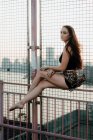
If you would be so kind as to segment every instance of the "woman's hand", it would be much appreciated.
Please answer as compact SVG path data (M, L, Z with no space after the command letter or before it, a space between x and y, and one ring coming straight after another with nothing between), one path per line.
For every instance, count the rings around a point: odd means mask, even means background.
M55 73L55 71L51 69L50 69L48 70L47 71L47 75L50 79Z
M42 71L44 71L50 68L47 67L41 67L40 70Z

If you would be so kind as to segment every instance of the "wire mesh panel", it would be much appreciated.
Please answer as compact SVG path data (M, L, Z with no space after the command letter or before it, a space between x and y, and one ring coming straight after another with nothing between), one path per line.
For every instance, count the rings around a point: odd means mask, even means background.
M0 3L0 47L0 80L2 80L6 82L17 83L27 83L27 44L27 0L21 1L23 0L18 1L16 0L12 1L6 0L5 1L1 0ZM5 85L4 87L4 91L5 90L13 92L23 92L21 93L27 92L27 88L25 87L16 86L12 85Z
M91 0L51 0L47 1L45 0L41 0L40 3L40 12L41 34L40 33L41 38L42 54L41 53L42 61L42 66L57 65L59 65L59 57L61 54L63 50L63 48L65 44L61 41L60 36L60 29L61 31L63 25L70 25L74 28L79 41L81 45L81 51L82 57L84 64L87 81L79 88L87 90L89 89L93 90L93 74L92 76L93 70L93 38L93 16L92 18L93 12L93 1ZM64 112L62 113L68 112L68 107L71 112L74 112L74 107L78 108L79 105L75 103L70 104L69 102L65 102L65 106L64 107L64 102L58 102L51 99L48 100L42 99L42 124L46 124L44 123L47 122L47 119L52 121L56 119L52 117L57 115L58 119L60 117L61 109L64 108ZM47 89L43 91L42 95L47 96L58 97L62 97L66 99L74 99L86 101L92 101L93 97L92 92L82 91L77 91L75 90L71 92L58 89ZM59 105L58 106L57 110L53 110L57 104L58 104L62 104L59 110ZM83 104L79 106L86 109L86 105ZM86 129L81 126L80 130L84 129ZM69 135L75 132L68 132ZM51 129L54 128L55 122L54 124ZM75 128L78 130L79 132L79 128ZM72 105L73 107L69 106ZM90 136L90 131L89 134ZM81 137L84 138L86 137Z
M3 101L4 104L3 109L4 112L3 113L4 123L13 125L14 126L20 126L29 127L27 126L28 120L28 114L27 105L25 105L23 111L17 110L14 112L9 112L9 108L15 103L16 103L22 99L23 97L24 99L24 94L26 94L28 90L28 86L20 85L21 84L27 84L28 82L28 64L27 59L28 57L27 50L29 38L28 39L29 34L28 27L28 23L29 21L31 25L31 20L28 21L28 11L29 9L27 0L18 0L20 1L14 0L1 0L0 3L0 80L3 80L4 82L15 83L19 83L19 85L17 84L4 84L4 88ZM13 129L6 128L4 132L5 132L5 140L6 140L13 136L14 137L17 135L19 135L21 140L21 136L20 136L22 133L20 129L20 132ZM31 3L29 5L31 8ZM31 66L31 62L30 61L30 66ZM15 138L18 139L18 138L19 137ZM18 93L20 94L15 94ZM21 94L24 93L23 95ZM31 71L31 67L30 68Z
M42 96L43 102L44 103L42 108L43 112L43 118L42 116L43 123L42 130L47 132L55 134L59 134L63 136L67 136L69 137L67 138L72 140L72 136L73 138L74 139L79 138L83 140L84 139L91 140L93 139L93 135L92 131L93 131L92 110L92 102L89 103L89 102L81 100L70 99L66 99L59 97L46 96ZM61 138L56 137L56 135L53 137L47 137L48 140L58 139L61 140ZM46 138L46 135L45 136Z
M93 17L92 19L93 11L93 1L91 0L40 0L40 34L41 56L42 66L53 65L59 65L59 57L62 52L64 45L60 38L60 31L63 25L69 25L73 26L79 39L81 44L82 56L86 70L87 82L79 88L86 89L93 89L93 85L92 84L93 80L92 73L93 69L92 68L92 59L93 59L92 55L93 51L92 47L93 43L92 37L93 27ZM65 91L58 89L47 89L42 92L44 96L40 97L42 98L42 102L35 102L35 104L40 104L41 109L38 115L40 117L38 122L40 123L40 130L50 132L42 137L43 132L39 135L39 139L58 139L55 134L59 134L58 136L62 138L62 135L67 136L72 136L68 138L67 137L62 139L70 139L71 137L75 137L91 140L93 139L93 133L92 135L93 125L92 117L93 115L93 103L91 102L93 99L92 93L88 91ZM6 82L21 83L26 84L28 76L27 71L27 46L32 45L28 41L27 35L28 31L28 27L27 20L28 16L27 9L28 11L28 6L27 0L19 0L21 1L13 0L15 1L5 0L6 1L0 0L0 22L2 22L0 25L0 58L0 80L4 80ZM28 126L27 106L25 104L24 110L18 110L9 114L8 109L12 104L17 102L25 96L21 93L27 93L27 86L17 85L9 85L5 84L4 87L4 120L7 124L11 124L14 126L18 125L21 132L13 131L7 128L7 135L5 139L10 139L10 132L12 132L13 137L12 139L28 139L27 137L28 133L22 133L22 130L20 128L24 127L27 128ZM38 10L39 2L37 5L37 12ZM31 38L31 30L29 27L30 33ZM48 137L49 133L52 137ZM40 43L36 41L37 45ZM39 20L38 16L36 20ZM16 92L20 93L22 94L17 94ZM18 135L15 137L15 133ZM38 23L37 28L39 29ZM12 120L10 123L10 119Z
M76 34L81 45L82 58L86 69L87 80L86 84L81 87L82 88L88 89L93 88L92 85L93 81L92 72L93 71L92 69L93 63L92 65L93 58L92 53L93 55L93 46L92 48L93 42L92 38L93 30L93 20L92 16L93 12L92 7L93 9L93 1L91 0L67 0L56 0L52 1L52 0L49 1L41 0L41 6L40 4L41 10L40 18L41 22L41 39L42 47L42 66L46 65L58 65L59 63L59 57L63 50L63 48L65 44L61 41L60 36L60 30L61 30L63 25L70 25L75 29L76 33ZM82 93L82 98L91 99L91 94L89 97L89 94ZM67 94L67 97L68 96L73 95L73 97L75 96L79 96L76 94ZM66 96L66 94L62 93L64 94L61 95Z
M28 105L26 104L25 104L23 109L22 110L18 109L12 112L9 112L10 105L11 107L13 104L14 102L14 104L18 102L23 98L24 98L25 94L19 93L21 94L13 93L12 93L8 92L10 93L6 93L2 94L5 95L4 98L6 95L7 99L6 97L3 102L4 106L4 110L6 110L6 112L4 114L3 119L3 123L7 125L7 127L5 127L3 128L4 132L4 140L6 140L10 139L8 140L12 139L10 140L15 139L28 139L28 134L29 136L30 138L31 136L31 132L30 135L29 134L27 131L23 131L19 128L21 127L24 128L28 128L28 127L32 128L32 124L29 122L28 121L28 107L27 109ZM11 127L13 128L9 128L8 124L9 125L13 126ZM30 106L31 112L32 110L32 106ZM18 129L14 128L17 127L18 127ZM32 119L32 116L31 117Z

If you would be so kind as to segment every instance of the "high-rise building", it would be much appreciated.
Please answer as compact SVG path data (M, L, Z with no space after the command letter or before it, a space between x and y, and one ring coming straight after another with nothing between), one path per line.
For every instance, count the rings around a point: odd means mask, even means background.
M49 47L47 48L46 49L46 65L54 65L54 58L55 60L54 55L54 48L50 47L52 48Z

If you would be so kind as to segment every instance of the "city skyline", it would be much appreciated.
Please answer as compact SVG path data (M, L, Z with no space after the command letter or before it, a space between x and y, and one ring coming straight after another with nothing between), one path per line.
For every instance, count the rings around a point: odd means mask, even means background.
M92 18L93 12L92 8L93 4L92 0L86 1L87 2L82 1L82 3L80 0L76 2L76 1L71 0L73 1L67 1L67 3L66 4L62 3L59 2L61 1L57 1L57 11L56 13L55 6L55 2L54 4L52 0L51 3L53 6L51 10L51 5L49 8L48 6L48 11L45 10L47 9L42 9L46 11L44 11L41 16L42 34L42 44L43 54L45 54L45 49L43 48L51 47L55 48L55 56L60 55L60 51L64 48L64 44L60 39L60 31L63 25L68 24L74 27L75 30L77 35L80 42L83 47L83 51L82 55L84 59L85 62L90 61L92 64L93 62L93 22ZM0 28L0 53L1 51L0 59L0 63L4 57L10 58L12 62L16 59L18 59L21 61L25 58L27 57L27 6L26 8L27 1L25 0L24 1L20 0L20 3L17 3L17 1L9 1L11 2L3 1L1 0L0 3L1 7L0 12L0 23L1 21ZM37 34L40 35L39 30L39 12L37 18L38 24L37 26L38 30ZM37 40L37 44L40 45L40 36L38 36ZM37 12L39 9L38 4L37 6ZM68 3L69 4L69 8L67 11L66 8L68 8ZM48 0L46 3L47 7L48 5ZM46 16L47 11L48 12L48 16ZM30 45L31 43L31 38L30 39ZM87 10L84 9L87 7ZM31 37L31 33L30 32L30 37ZM45 57L44 55L43 58Z

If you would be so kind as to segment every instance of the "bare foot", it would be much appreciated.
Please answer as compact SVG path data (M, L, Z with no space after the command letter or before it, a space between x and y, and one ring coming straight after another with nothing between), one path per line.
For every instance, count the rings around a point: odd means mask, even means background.
M21 102L18 103L12 106L9 110L10 111L12 111L16 109L23 109L23 105L24 106Z

